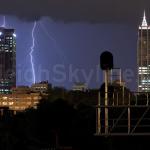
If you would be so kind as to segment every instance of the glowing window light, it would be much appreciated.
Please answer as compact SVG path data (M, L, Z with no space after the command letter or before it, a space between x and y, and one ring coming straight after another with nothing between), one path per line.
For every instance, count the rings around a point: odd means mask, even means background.
M18 37L17 36L14 32L13 35L14 37Z
M9 105L13 105L15 103L13 102L9 102Z
M139 69L147 69L147 67L139 67Z
M7 100L7 97L3 97L3 100Z
M7 102L2 102L2 103L4 106L7 105Z

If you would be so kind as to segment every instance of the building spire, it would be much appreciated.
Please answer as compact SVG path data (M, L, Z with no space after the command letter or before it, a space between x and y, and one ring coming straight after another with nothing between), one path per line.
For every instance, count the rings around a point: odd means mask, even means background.
M144 14L142 23L142 27L147 27L148 25L146 20L146 16L145 11L144 9Z

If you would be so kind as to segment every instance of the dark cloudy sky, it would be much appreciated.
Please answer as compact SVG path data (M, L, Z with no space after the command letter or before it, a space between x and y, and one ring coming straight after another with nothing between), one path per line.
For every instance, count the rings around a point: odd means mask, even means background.
M94 0L0 0L0 10L1 14L15 15L16 16L23 19L30 20L39 19L44 16L48 16L52 18L52 19L56 21L75 22L83 22L94 23L115 22L129 21L133 22L137 20L137 16L141 16L140 12L144 9L148 10L149 8L150 2L147 0Z
M37 26L35 32L35 38L36 36L35 44L34 59L36 74L36 81L45 80L47 79L54 84L70 88L75 81L88 81L89 87L99 87L102 81L102 73L98 74L97 71L97 66L99 63L99 56L103 50L110 50L114 55L115 67L121 67L127 82L127 86L133 90L135 90L136 84L136 50L137 42L138 24L141 23L144 8L147 14L147 17L150 18L150 10L149 12L150 1L146 0L125 0L127 1L119 0L0 0L0 4L1 24L3 21L3 15L6 15L7 27L11 27L16 29L17 37L17 69L18 85L25 84L30 85L32 81L30 71L31 67L29 54L31 43L32 45L31 32L34 21L37 21ZM77 76L73 76L73 72L77 74ZM97 77L100 76L100 79Z

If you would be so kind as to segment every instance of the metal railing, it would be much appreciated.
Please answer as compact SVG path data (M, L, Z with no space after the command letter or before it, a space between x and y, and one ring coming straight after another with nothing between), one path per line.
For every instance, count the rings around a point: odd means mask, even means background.
M104 98L105 93L99 93L98 103L96 107L96 114L97 118L96 125L97 128L96 135L101 136L105 136L122 135L122 136L126 135L130 136L145 135L150 135L150 93L129 92L123 93L119 93L115 92L113 93L108 93L108 105L105 105L105 96ZM108 111L108 115L109 116L105 117L105 112L106 108ZM107 127L106 126L105 122L107 118L108 125ZM106 131L106 127L107 128L107 133Z

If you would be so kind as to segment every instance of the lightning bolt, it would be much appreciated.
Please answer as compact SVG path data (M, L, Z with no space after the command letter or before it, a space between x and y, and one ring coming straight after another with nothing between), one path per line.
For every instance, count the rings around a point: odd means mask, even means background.
M62 59L63 64L67 58L65 56L60 49L57 43L57 42L53 36L51 36L51 35L47 30L47 29L41 21L40 24L40 25L42 29L47 36L51 41L53 41L55 48L56 49L58 54L59 54Z
M3 24L0 26L5 27L6 27L6 18L7 17L3 16Z
M34 34L37 24L37 23L35 20L32 30L32 45L30 49L31 50L30 53L30 59L31 63L32 73L33 82L34 84L36 80L35 75L35 71L33 59L33 55L32 55L34 51L35 45L35 39Z

